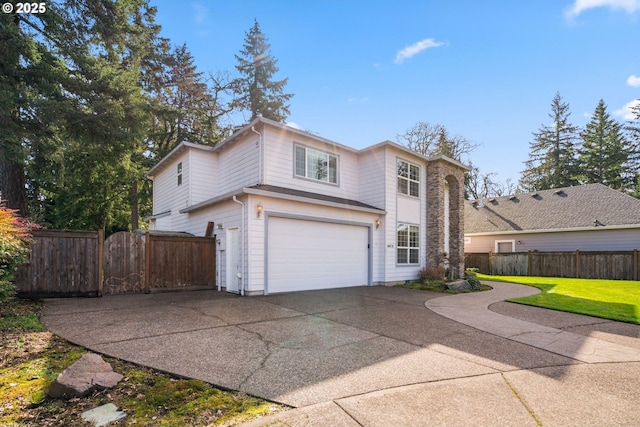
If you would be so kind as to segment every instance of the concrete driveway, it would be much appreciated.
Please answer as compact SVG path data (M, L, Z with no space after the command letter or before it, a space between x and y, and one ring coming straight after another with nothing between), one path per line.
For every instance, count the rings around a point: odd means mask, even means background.
M396 288L368 287L304 292L245 298L215 291L113 296L96 299L48 299L41 319L50 330L70 341L104 354L187 377L198 378L224 388L238 390L299 408L273 417L255 421L249 425L515 425L640 425L637 397L640 393L640 326L498 302L510 285L499 285L496 291L455 296ZM601 346L595 351L605 359L589 360L571 351L555 351L577 336ZM470 313L474 310L479 324L499 326L490 333L477 329L472 316L465 315L470 326L451 319L458 313ZM519 332L510 326L520 321L522 325L537 325L550 330ZM539 348L531 337L537 336L548 345L554 330L571 334L556 334L555 346ZM622 349L628 357L623 360L606 360L607 355ZM488 321L486 316L502 313ZM527 341L515 339L526 334ZM498 332L506 327L508 334Z

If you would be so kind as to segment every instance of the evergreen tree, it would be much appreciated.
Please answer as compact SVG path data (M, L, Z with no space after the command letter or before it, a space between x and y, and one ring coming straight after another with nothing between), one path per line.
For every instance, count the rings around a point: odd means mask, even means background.
M629 172L632 177L633 182L631 184L631 195L640 199L640 100L638 100L632 108L632 112L636 120L630 120L626 128L628 132L630 145L629 158Z
M273 75L278 72L277 61L270 53L270 45L267 39L261 31L258 22L254 20L254 25L246 34L244 47L236 57L237 63L236 68L241 76L238 81L235 91L239 96L237 103L239 107L250 112L250 121L259 116L279 122L284 122L290 113L288 102L293 95L284 93L284 89L288 78L276 81L272 80Z
M582 144L578 152L578 160L579 174L581 183L601 183L615 189L622 189L628 186L630 182L628 171L629 151L629 146L623 134L623 129L621 124L611 117L603 100L600 100L589 122L581 134Z
M525 162L526 168L522 173L520 186L528 191L542 190L570 186L578 184L576 167L575 163L576 141L578 129L569 122L569 104L563 101L558 92L551 103L552 111L549 115L553 121L552 126L542 125L538 133L533 133L534 141L530 142L529 160Z

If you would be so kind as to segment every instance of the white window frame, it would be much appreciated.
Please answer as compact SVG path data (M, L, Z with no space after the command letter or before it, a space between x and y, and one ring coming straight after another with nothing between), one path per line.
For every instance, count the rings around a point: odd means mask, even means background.
M183 181L183 163L181 162L180 161L177 165L177 185L180 186L182 185Z
M419 265L420 261L420 226L418 225L406 223L397 223L396 234L396 261L397 265ZM406 243L401 241L400 236L401 227L407 227L407 234ZM400 253L404 253L405 258L405 262L401 262L400 257ZM412 242L412 232L413 231L414 239ZM414 256L412 261L412 255Z
M294 144L294 166L294 177L332 185L339 185L339 156L325 151L299 144ZM320 178L318 176L314 176L314 172L310 167L310 156L314 156L318 158L322 157L326 157L327 166L326 179ZM298 156L299 150L304 150L304 165L298 163ZM335 165L333 175L331 172L331 163L332 159ZM304 174L301 170L298 166L304 166Z
M495 240L494 243L495 244L494 248L494 252L497 253L511 253L515 252L515 245L516 241L514 240ZM500 243L511 243L511 251L509 252L499 252L498 249Z
M396 163L397 189L398 193L406 196L418 198L420 197L420 172L421 174L420 166L405 160L398 158ZM401 174L401 165L406 164L406 175ZM412 169L416 170L412 178Z

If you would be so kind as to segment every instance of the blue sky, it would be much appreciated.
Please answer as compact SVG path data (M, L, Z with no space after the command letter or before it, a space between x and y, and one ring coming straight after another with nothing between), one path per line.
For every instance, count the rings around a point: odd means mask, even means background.
M450 131L480 145L470 160L484 172L497 172L497 179L517 181L527 159L532 133L549 122L550 104L557 91L570 106L573 124L583 126L602 98L615 118L625 122L629 105L640 97L640 0L480 0L436 1L402 0L208 0L190 1L150 0L158 8L157 21L163 28L162 32L175 46L186 42L201 72L235 71L235 56L242 47L246 33L257 19L281 70L274 78L289 78L286 92L295 94L290 103L289 123L345 145L361 148L386 140L392 140L419 121L442 124Z

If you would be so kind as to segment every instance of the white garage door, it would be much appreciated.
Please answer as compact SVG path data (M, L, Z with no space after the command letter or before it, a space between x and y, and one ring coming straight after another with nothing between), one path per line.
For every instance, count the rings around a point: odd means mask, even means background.
M367 285L369 265L368 246L369 227L286 218L270 217L268 221L268 281L267 286L270 293Z

